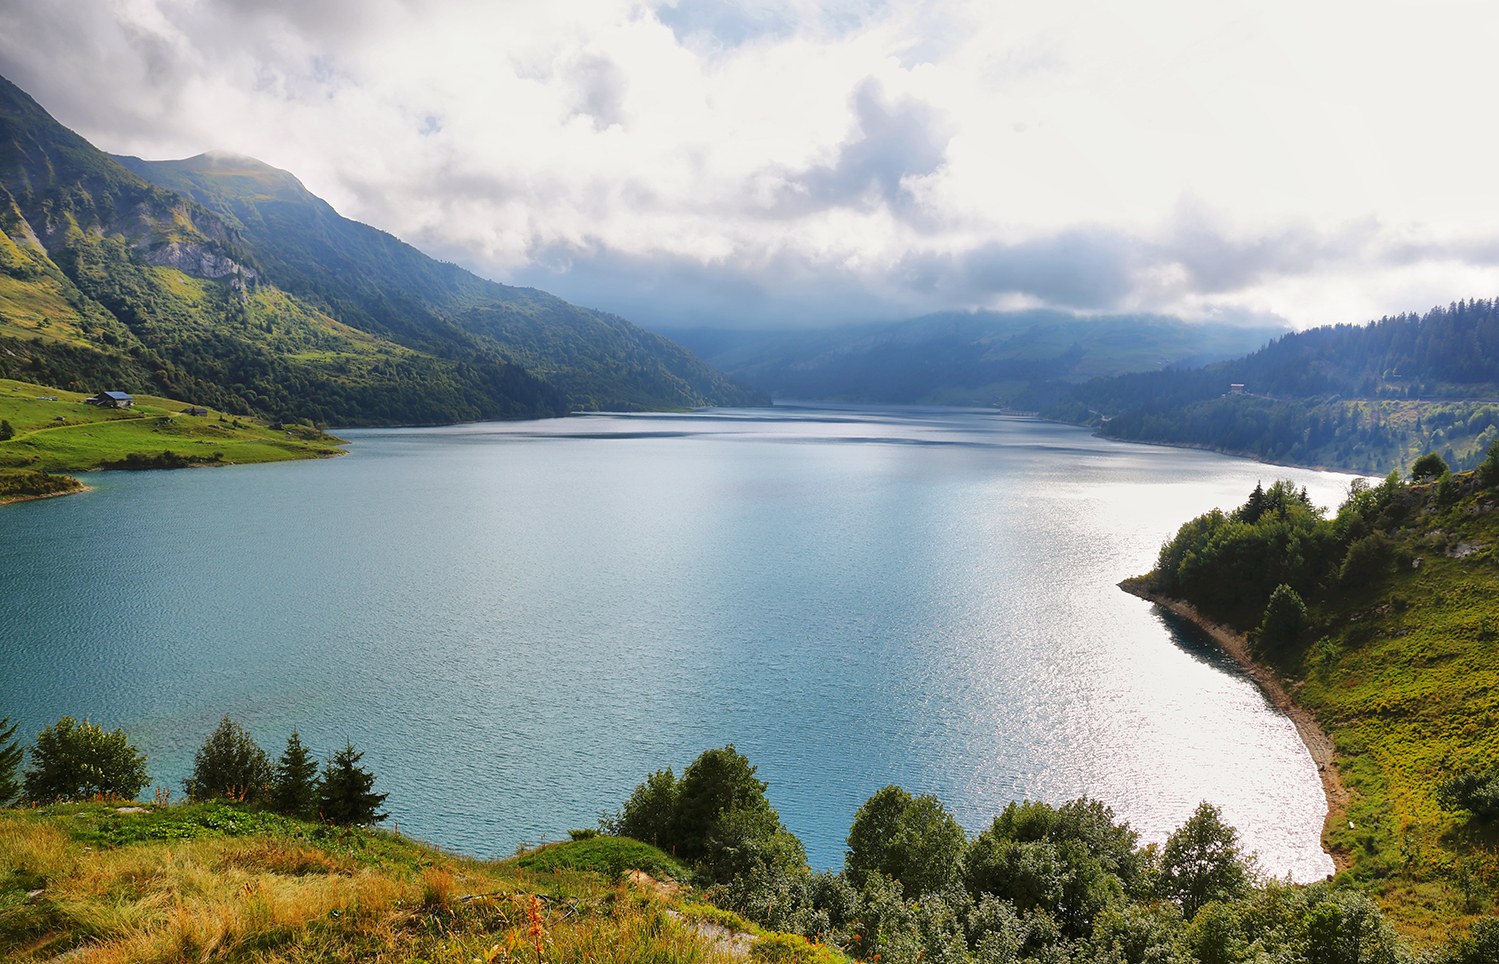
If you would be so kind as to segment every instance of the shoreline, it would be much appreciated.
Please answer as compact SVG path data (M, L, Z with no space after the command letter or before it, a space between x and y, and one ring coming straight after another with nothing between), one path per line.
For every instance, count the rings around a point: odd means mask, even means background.
M1316 766L1328 807L1322 834L1322 849L1332 858L1336 872L1341 872L1350 866L1349 854L1327 847L1328 831L1332 826L1345 820L1352 794L1343 783L1337 766L1335 745L1310 712L1295 702L1272 670L1252 658L1246 637L1208 619L1189 603L1156 593L1148 588L1142 577L1132 577L1117 584L1123 591L1160 606L1189 621L1207 634L1221 650L1239 664L1270 701L1291 721Z
M79 486L65 490L37 495L19 495L0 498L0 505L6 505L21 502L53 498L93 491L93 487L80 484Z

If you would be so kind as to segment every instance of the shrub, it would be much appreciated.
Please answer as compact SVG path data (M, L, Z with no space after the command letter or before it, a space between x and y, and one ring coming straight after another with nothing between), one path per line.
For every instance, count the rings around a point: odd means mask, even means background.
M248 802L260 802L266 798L273 778L273 771L265 753L243 729L229 719L226 715L195 755L192 777L183 780L183 785L191 800L200 801L223 797Z
M390 815L378 811L388 794L373 794L374 775L357 765L363 754L346 741L346 748L336 754L326 762L320 784L317 803L319 814L328 822L346 826L365 825L382 822Z
M1276 649L1294 644L1308 624L1309 618L1306 606L1300 595L1288 585L1281 584L1272 594L1266 607L1258 633L1260 649Z
M1461 773L1439 785L1435 794L1438 803L1446 810L1467 810L1478 821L1489 821L1499 817L1499 768L1486 770L1472 770Z
M1412 482L1438 478L1445 472L1449 471L1449 466L1438 453L1432 451L1418 458L1411 466L1410 477Z
M65 715L55 725L46 727L39 733L31 749L34 768L25 771L24 796L40 804L65 799L80 799L100 793L133 800L149 782L145 756L130 743L121 728L108 733L86 720L81 724Z

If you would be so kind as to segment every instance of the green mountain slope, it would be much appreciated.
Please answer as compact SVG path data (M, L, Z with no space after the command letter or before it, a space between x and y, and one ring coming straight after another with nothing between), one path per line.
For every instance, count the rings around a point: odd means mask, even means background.
M1476 466L1499 431L1499 302L1476 300L1356 326L1340 324L1289 334L1249 356L1196 369L1128 375L1078 385L1048 415L1098 426L1101 434L1115 438L1206 447L1280 462L1337 467L1372 473L1405 470L1425 451L1438 451L1456 470ZM1232 383L1244 386L1244 394L1229 394Z
M1196 364L1249 353L1282 332L1275 328L1247 329L1153 316L1074 317L1061 312L1038 310L1022 312L947 312L896 323L804 331L740 332L706 329L663 331L720 369L782 397L866 402L995 405L1036 408L1057 400L1071 384L1102 375Z
M436 261L385 232L342 217L289 173L244 156L213 154L176 161L146 161L131 157L116 157L123 166L212 210L255 248L268 279L350 325L432 351L451 341L493 345L508 358L560 388L574 407L626 409L768 404L768 397L729 379L677 344L610 314L578 307L539 290L510 287L485 280L453 264Z
M1245 504L1231 511L1216 510L1186 524L1161 550L1156 569L1140 581L1148 591L1189 602L1208 617L1249 636L1251 651L1278 674L1336 744L1336 765L1351 794L1345 809L1330 814L1323 839L1356 879L1374 890L1403 931L1435 940L1452 922L1495 911L1498 879L1499 808L1444 795L1444 782L1466 775L1499 800L1499 727L1499 512L1499 450L1497 445L1479 470L1409 485L1392 475L1379 487L1355 483L1345 504L1331 518L1311 506L1290 482L1255 490Z
M174 397L228 412L347 425L428 423L558 415L578 407L679 408L713 404L751 404L764 399L713 371L684 350L618 319L580 309L540 292L510 290L435 261L384 233L341 218L288 175L249 161L257 178L226 179L247 199L235 214L232 193L217 194L195 187L215 208L141 177L57 123L24 92L0 78L0 374L77 391L112 389ZM493 318L462 324L461 314L513 314L509 324L539 348L510 350L486 330Z

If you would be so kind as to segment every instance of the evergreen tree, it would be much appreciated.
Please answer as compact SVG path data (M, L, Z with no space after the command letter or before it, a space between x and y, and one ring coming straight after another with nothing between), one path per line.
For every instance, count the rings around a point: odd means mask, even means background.
M6 420L0 419L0 441L6 441L12 439L15 433L11 424Z
M10 717L0 719L0 806L4 806L19 795L21 787L17 777L18 768L24 757L24 749L14 737L18 724L10 723Z
M342 825L364 825L382 822L390 815L377 810L389 794L373 794L374 775L357 765L363 754L346 741L346 748L326 761L319 787L317 806L321 818L330 823Z
M298 732L294 730L287 743L287 747L277 763L271 793L271 804L279 813L302 818L314 817L319 790L318 781L318 762L300 741Z
M191 800L203 800L224 797L257 803L264 799L273 777L272 768L265 753L243 729L229 719L226 715L195 755L193 775L182 783Z

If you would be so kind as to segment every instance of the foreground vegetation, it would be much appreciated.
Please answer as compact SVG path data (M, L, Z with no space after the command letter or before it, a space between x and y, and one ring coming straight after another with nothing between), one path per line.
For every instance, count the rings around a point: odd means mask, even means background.
M616 847L618 874L571 868L566 843L543 848L551 863L544 871L525 869L517 859L494 862L459 857L390 833L304 822L224 803L128 806L100 802L0 811L0 957L18 964L66 958L84 964L205 961L282 962L369 961L469 964L473 962L668 961L684 964L724 964L735 959L724 949L736 933L734 920L632 874L636 845ZM837 961L841 957L797 939L764 935L753 956L764 961Z
M1330 815L1324 842L1349 862L1345 876L1375 895L1397 928L1420 939L1437 940L1453 926L1495 912L1499 888L1499 811L1492 807L1499 724L1499 513L1499 445L1476 471L1452 475L1435 455L1417 461L1419 483L1408 483L1393 474L1377 487L1355 482L1345 503L1329 518L1287 482L1259 489L1237 510L1212 512L1185 525L1163 548L1148 581L1162 595L1184 599L1215 620L1248 635L1256 657L1280 675L1336 743L1338 767L1353 796L1346 812Z
M0 378L0 499L35 497L78 489L78 480L54 474L102 469L180 468L201 465L239 464L340 455L343 441L307 423L273 426L263 421L232 416L206 408L203 415L187 414L191 404L156 396L136 396L132 409L107 409L83 403L94 393L72 392L28 382Z

